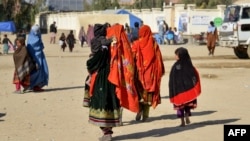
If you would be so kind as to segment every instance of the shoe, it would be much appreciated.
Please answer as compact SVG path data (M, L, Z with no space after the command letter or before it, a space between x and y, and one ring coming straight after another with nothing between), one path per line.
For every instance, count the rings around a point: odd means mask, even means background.
M185 120L186 124L190 124L191 122L189 118L189 114L186 113L185 116Z
M141 116L142 118L143 111L139 111L141 112L137 113L135 120L137 121L141 120Z
M45 90L39 87L34 87L33 90L35 92L43 92Z
M22 92L25 93L29 91L29 88L27 87L25 88L23 88Z
M145 122L147 121L148 117L144 117L143 115L142 121Z
M108 135L104 135L98 139L100 140L98 141L112 141L112 137L111 134L106 134Z

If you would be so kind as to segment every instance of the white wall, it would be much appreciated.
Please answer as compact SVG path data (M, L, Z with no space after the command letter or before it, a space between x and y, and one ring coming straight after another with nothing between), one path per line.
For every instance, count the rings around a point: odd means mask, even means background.
M186 21L187 25L187 30L182 34L190 35L197 34L201 32L206 32L209 22L213 20L215 17L219 17L223 18L224 10L226 5L218 5L216 9L195 9L195 5L191 4L187 5L188 9L184 9L184 4L177 4L174 6L165 6L162 10L158 8L152 9L143 9L139 10L133 9L129 11L143 20L143 22L151 27L152 32L158 32L157 20L165 20L170 27L177 27L178 29L179 24L179 20ZM98 21L103 23L105 22L125 24L125 22L129 22L128 16L124 16L123 14L114 14L112 15L102 14L102 11L91 11L93 12L70 13L65 13L49 14L47 18L47 22L48 30L50 24L54 21L58 22L57 23L58 30L62 29L63 30L73 30L78 31L80 28L80 26L84 26L86 31L87 27L86 24L91 24ZM37 15L36 21L37 25L39 23L39 19Z

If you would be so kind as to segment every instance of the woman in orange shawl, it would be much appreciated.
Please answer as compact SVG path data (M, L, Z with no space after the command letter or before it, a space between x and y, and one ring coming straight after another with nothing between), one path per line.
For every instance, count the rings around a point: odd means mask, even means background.
M160 49L156 41L154 40L150 27L146 25L144 25L140 27L139 32L139 39L135 41L132 45L132 50L135 56L135 58L137 73L135 79L137 87L137 92L139 93L140 99L140 111L137 113L136 120L141 120L142 115L143 116L142 120L145 121L149 116L149 111L150 107L156 108L157 105L161 103L160 90L161 79L165 72L164 66Z

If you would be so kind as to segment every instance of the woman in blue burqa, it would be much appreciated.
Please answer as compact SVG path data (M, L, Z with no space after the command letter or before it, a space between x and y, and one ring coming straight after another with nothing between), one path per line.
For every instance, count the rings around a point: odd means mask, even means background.
M36 64L36 68L38 68L31 72L30 85L30 89L34 91L43 91L42 87L48 85L49 76L49 72L47 62L43 51L44 47L41 36L40 27L37 25L32 26L32 27L28 37L27 44L27 49L30 55L35 62Z

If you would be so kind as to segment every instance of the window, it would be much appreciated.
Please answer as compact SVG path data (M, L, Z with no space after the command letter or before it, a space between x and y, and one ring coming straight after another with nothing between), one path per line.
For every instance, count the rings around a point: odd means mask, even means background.
M241 18L244 19L249 19L250 17L250 7L245 7L244 9L243 7L242 14Z
M242 24L241 27L241 31L250 31L250 24Z

